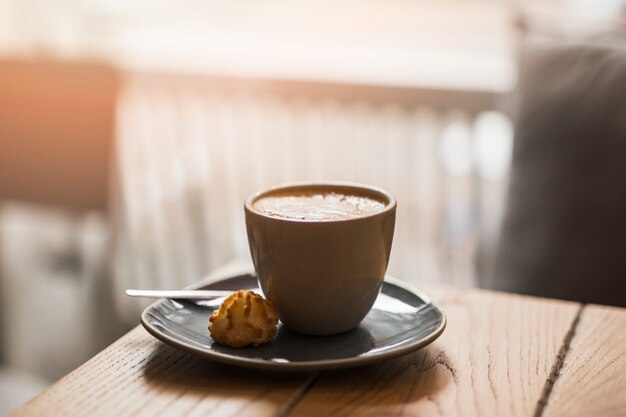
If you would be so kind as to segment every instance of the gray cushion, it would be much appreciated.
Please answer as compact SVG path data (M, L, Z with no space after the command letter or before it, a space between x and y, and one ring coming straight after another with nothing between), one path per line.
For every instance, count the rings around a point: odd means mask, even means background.
M519 100L509 198L494 274L488 286L494 289L588 302L626 306L626 34L615 33L578 44L530 48L523 58L520 77Z

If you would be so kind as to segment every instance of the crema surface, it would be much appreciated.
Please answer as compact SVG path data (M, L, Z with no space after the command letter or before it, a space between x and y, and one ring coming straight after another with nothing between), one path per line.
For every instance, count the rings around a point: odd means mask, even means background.
M383 202L368 197L334 192L300 192L285 194L275 194L260 198L253 204L253 208L260 213L273 217L298 220L319 221L327 221L351 219L381 211L386 207Z

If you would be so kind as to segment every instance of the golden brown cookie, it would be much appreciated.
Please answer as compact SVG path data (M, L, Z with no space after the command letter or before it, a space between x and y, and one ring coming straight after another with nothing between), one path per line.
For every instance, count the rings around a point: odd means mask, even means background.
M277 312L271 303L252 291L248 290L239 290L225 299L219 309L214 310L209 319L209 324L208 328L212 338L219 344L237 348L251 345L256 346L269 342L276 334L276 327L278 320Z

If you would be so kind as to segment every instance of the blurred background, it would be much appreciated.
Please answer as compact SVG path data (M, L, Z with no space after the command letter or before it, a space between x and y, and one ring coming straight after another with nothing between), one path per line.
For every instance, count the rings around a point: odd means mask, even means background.
M399 201L397 225L389 273L414 285L437 282L466 287L478 286L580 300L589 290L571 294L523 285L514 271L542 278L544 260L578 256L551 252L545 243L558 236L555 219L569 218L565 207L581 207L571 222L590 213L578 203L591 197L580 184L606 195L623 196L625 173L615 155L625 154L626 79L623 0L553 0L516 2L503 0L320 0L207 1L189 0L5 0L0 3L0 356L0 416L86 360L137 323L144 303L123 297L124 288L179 288L196 282L209 271L236 258L249 258L242 207L246 195L270 185L299 180L344 180L375 184L390 191ZM593 158L579 171L580 158L560 158L574 141L549 144L551 139L586 130L593 132L574 147ZM570 120L584 121L588 111L575 103L596 103L603 115L544 139L545 126L568 126ZM585 300L618 304L626 298L623 278L613 278L607 289L618 298ZM561 160L576 192L557 194L568 187L553 178ZM621 205L599 216L614 220L625 233ZM532 201L540 204L559 194L553 205L517 208L516 202ZM599 86L597 103L581 83ZM586 180L601 167L607 167L594 182ZM601 154L585 152L589 141ZM543 218L535 228L519 226ZM623 238L615 247L624 254Z

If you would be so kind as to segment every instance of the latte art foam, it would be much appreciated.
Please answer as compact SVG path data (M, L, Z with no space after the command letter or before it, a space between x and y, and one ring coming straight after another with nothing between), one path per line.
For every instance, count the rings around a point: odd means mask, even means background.
M262 214L274 217L287 219L317 221L329 221L355 218L381 211L385 208L385 204L378 200L362 196L345 194L334 192L298 192L300 193L271 195L259 199L253 205L254 209Z

